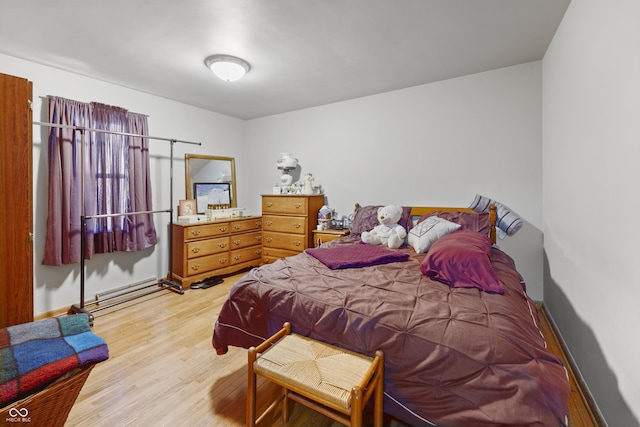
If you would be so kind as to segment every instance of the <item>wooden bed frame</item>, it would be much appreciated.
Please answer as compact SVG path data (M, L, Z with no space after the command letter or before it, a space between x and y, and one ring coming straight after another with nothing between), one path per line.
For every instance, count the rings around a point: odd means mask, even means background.
M431 214L437 212L462 212L479 213L479 212L467 207L428 207L416 206L418 207L412 207L410 214L410 218L419 217L426 214ZM496 231L497 213L497 209L495 205L491 205L489 210L491 224L490 237L492 243L496 244ZM354 213L362 206L358 203L356 203L354 209Z
M412 207L410 215L412 217L419 217L426 214L431 214L437 212L461 212L480 213L470 208L456 207ZM496 231L497 211L495 205L491 205L489 211L491 223L490 238L493 244L497 243L496 242Z

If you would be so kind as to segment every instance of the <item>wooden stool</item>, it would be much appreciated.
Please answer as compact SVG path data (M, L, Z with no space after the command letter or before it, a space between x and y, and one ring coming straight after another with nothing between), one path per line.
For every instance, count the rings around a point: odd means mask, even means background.
M375 357L368 357L291 333L291 326L287 321L282 329L257 347L251 347L248 352L247 426L253 427L282 401L283 421L287 422L290 414L289 407L289 400L300 403L336 421L348 426L361 426L363 419L363 409L373 394L374 396L374 426L381 427L383 420L383 380L384 356L382 351L376 351ZM284 388L283 394L274 402L256 420L256 374Z

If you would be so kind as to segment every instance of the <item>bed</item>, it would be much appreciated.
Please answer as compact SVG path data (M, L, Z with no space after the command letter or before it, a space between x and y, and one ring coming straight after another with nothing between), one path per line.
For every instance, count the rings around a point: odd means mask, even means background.
M526 287L511 258L495 245L495 211L481 213L465 208L404 208L401 223L409 230L408 243L396 250L375 246L381 257L367 253L366 262L351 262L351 252L372 251L359 238L362 231L375 225L375 206L364 206L355 211L351 234L296 255L251 270L233 286L215 324L212 342L218 354L227 353L228 346L249 347L258 345L289 321L296 333L367 355L379 349L385 352L384 412L412 426L567 426L569 386L566 371L562 363L547 347L539 327L536 306L526 295Z

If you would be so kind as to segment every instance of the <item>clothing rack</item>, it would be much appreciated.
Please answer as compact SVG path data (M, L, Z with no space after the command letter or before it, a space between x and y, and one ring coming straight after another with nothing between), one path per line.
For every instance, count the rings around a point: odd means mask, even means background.
M199 145L202 143L174 139L114 131L77 126L33 121L34 125L50 127L73 129L81 132L82 136L81 146L80 189L81 200L80 213L81 238L80 247L80 299L79 304L75 304L70 307L67 314L74 314L83 313L89 315L89 324L93 325L94 316L92 312L112 307L155 292L165 289L184 294L184 290L181 285L173 281L173 238L172 234L173 216L173 148L176 143ZM153 290L140 294L132 295L130 297L93 310L88 310L85 306L85 261L86 239L85 234L86 220L91 219L148 214L169 213L169 262L167 279L158 279L156 284L144 287L158 286ZM84 174L84 153L86 132L106 133L125 136L137 137L170 142L170 209L93 215L85 215ZM130 290L131 294L136 290Z

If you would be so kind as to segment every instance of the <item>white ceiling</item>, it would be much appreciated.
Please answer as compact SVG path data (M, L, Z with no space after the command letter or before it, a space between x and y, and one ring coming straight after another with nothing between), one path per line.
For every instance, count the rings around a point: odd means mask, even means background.
M251 119L404 88L542 59L570 0L113 0L106 1L66 0L29 1L21 0L0 0L0 52L243 119ZM251 64L252 69L243 79L229 84L218 79L204 66L204 58L217 52L241 57Z

